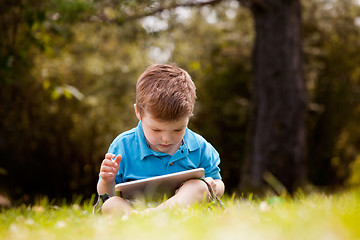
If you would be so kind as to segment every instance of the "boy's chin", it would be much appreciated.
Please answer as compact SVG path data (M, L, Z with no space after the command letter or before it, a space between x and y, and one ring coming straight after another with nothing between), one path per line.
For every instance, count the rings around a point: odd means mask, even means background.
M157 146L156 148L157 150L156 151L164 153L170 153L172 150L172 145L171 145L167 147L163 146Z

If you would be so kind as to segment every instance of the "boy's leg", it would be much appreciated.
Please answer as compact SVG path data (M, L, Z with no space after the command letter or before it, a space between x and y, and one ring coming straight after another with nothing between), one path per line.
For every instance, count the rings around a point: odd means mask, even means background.
M201 202L204 200L208 200L209 193L208 188L205 182L201 180L195 179L191 180L189 180L184 183L179 189L174 196L170 198L166 201L158 206L158 208L182 206L187 206L197 202Z
M102 213L107 214L114 214L123 215L132 213L134 210L130 204L124 199L118 196L114 196L105 201L102 207Z

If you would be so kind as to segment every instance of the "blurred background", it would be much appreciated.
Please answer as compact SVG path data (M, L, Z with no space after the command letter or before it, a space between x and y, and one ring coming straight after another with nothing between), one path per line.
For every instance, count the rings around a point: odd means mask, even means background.
M0 4L0 194L16 202L31 202L36 196L45 195L50 198L71 199L75 194L88 198L95 193L100 164L112 140L120 133L136 126L137 122L133 108L135 100L135 87L137 79L147 66L154 63L175 63L189 72L197 87L198 96L195 113L189 127L203 136L217 149L221 157L221 173L229 194L241 191L240 187L249 146L253 92L253 50L256 33L252 11L249 6L250 1L164 1L30 0L3 0ZM306 185L331 190L360 184L360 2L353 0L302 0L301 5L301 20L304 81L307 93L306 142L304 167L306 171Z

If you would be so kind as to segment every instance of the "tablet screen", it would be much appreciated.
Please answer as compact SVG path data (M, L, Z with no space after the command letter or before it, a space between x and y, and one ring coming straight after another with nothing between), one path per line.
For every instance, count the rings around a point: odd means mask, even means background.
M172 196L175 192L181 185L184 182L191 179L195 179L204 178L204 168L196 168L198 169L193 169L170 174L162 175L134 181L117 184L114 189L118 192L120 192L121 196L127 199L132 199L140 197L145 197L147 200L152 199L156 199L163 198L165 194L168 197Z

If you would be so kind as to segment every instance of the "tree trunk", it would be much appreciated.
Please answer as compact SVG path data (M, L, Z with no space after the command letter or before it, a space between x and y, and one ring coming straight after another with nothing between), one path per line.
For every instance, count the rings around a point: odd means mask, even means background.
M300 4L299 0L252 0L250 8L254 17L255 23L256 37L253 55L253 66L254 70L253 91L254 96L248 153L244 167L240 186L241 190L260 192L264 190L264 173L270 173L277 178L288 191L292 192L305 182L305 125L307 98L303 72L303 61L301 39L301 27Z

